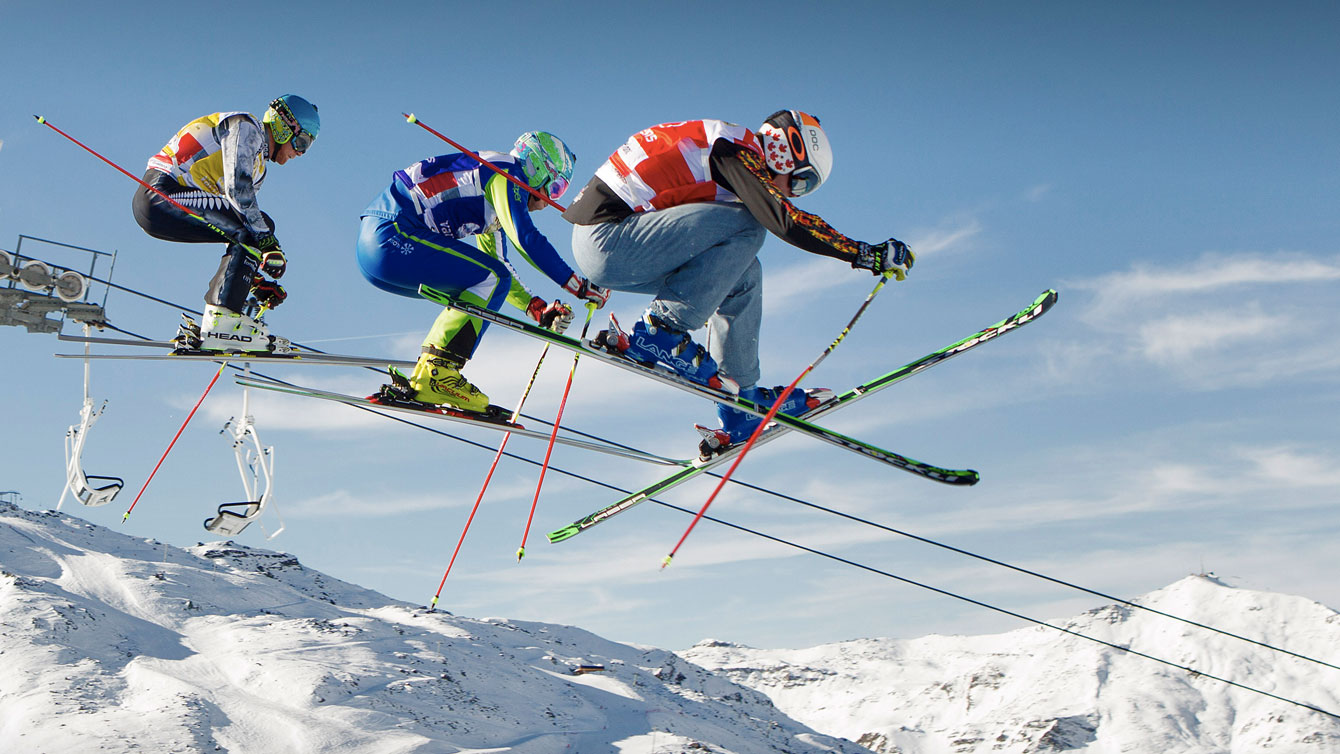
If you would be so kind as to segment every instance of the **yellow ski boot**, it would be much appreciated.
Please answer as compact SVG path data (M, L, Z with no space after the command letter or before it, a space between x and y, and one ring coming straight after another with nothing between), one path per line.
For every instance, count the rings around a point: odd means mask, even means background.
M409 386L414 392L414 400L432 404L445 404L461 410L477 412L488 412L489 398L460 374L460 369L463 365L445 356L422 352L409 379Z

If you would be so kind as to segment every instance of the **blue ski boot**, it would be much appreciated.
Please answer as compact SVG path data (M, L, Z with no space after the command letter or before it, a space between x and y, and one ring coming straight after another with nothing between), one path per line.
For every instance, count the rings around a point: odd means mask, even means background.
M706 460L732 446L746 442L758 426L762 418L718 402L718 415L722 425L720 429L711 429L695 425L702 438L699 447L701 459ZM834 397L833 391L826 388L814 388L804 389L796 388L789 393L778 412L793 416L800 416ZM771 388L756 387L742 390L740 396L751 401L761 407L770 408L785 386Z
M648 365L658 363L668 366L681 376L695 383L727 392L735 392L735 382L725 380L719 375L718 365L704 347L694 342L688 332L675 328L648 310L634 326L631 333L623 333L611 316L611 330L601 334L604 343L631 360Z

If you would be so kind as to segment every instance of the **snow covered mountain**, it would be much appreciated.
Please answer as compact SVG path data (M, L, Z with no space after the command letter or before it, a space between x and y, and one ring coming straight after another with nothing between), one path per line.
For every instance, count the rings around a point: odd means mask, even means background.
M766 697L699 668L669 652L614 643L573 627L493 619L471 619L417 608L306 569L291 556L224 543L204 544L186 550L128 537L68 515L33 512L0 503L0 753L17 754L104 752L368 753L551 752L650 754L654 752L856 754L866 751L853 743L820 735L780 714Z
M800 650L759 650L718 641L705 641L680 655L768 695L782 711L822 732L856 741L881 754L1009 754L1029 752L1161 752L1190 754L1329 753L1340 751L1340 720L1038 625L993 636L965 637L933 636L905 641L875 639L851 641ZM1340 669L1304 660L1125 605L1112 605L1054 625L1334 713L1340 712ZM1211 577L1193 575L1133 602L1334 665L1340 665L1340 613L1300 597L1231 588Z
M679 654L615 643L573 627L426 611L304 568L292 556L223 542L182 549L122 535L71 516L0 504L0 752L333 752L347 754L406 752L749 753L776 752L858 754L870 750L884 754L959 754L1035 752L1319 753L1340 751L1340 720L1040 626L993 636L851 641L801 650L761 650L710 640ZM1340 670L1118 604L1055 625L1333 712L1340 709ZM1230 588L1209 577L1190 577L1138 600L1139 604L1339 665L1340 613L1298 597Z

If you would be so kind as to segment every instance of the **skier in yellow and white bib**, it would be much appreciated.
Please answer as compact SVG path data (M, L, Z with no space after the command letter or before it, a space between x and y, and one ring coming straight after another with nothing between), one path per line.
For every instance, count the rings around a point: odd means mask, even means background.
M137 222L149 235L164 240L191 243L227 243L226 250L205 294L205 313L198 329L185 327L178 337L182 346L209 351L265 352L289 350L288 340L271 336L260 315L248 310L249 298L265 310L282 304L287 294L277 281L286 270L286 257L274 233L274 221L257 205L256 192L264 181L267 161L280 165L306 153L321 130L316 107L301 97L290 94L274 99L260 120L247 112L219 112L187 122L148 163L143 182L190 210L190 214L150 189L137 188L132 207Z

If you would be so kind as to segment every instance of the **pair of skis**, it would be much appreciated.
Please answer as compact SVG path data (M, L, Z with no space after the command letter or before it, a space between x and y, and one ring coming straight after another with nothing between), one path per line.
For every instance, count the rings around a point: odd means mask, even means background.
M235 382L241 386L353 405L384 411L409 414L448 421L548 441L551 433L526 428L509 420L510 411L499 406L488 412L473 412L411 401L372 400L368 398L295 385L252 375L236 377ZM164 341L61 335L60 340L90 344L149 347L170 350L167 354L91 354L87 358L100 359L235 362L273 362L324 365L413 368L414 362L390 360L382 358L319 353L297 350L286 353L252 352L247 353L182 351L173 341ZM612 442L595 439L589 440L563 435L553 440L559 444L655 464L685 467L693 460L670 458L646 452ZM86 358L81 354L55 354L59 358Z
M442 305L522 333L576 353L603 361L708 399L760 417L766 417L771 406L758 404L734 394L704 386L686 379L667 367L658 364L646 365L608 351L596 340L579 340L552 331L533 323L510 317L470 303L456 300L448 294L426 286L420 286L419 294ZM976 471L938 467L904 456L806 421L802 418L779 413L774 416L773 422L913 474L951 485L973 485L980 479Z
M1017 313L943 348L876 378L856 386L801 415L805 426L813 426L809 421L853 404L862 399L1031 322L1049 311L1057 300L1057 291L1049 290L1038 296L1032 304ZM564 541L659 494L685 483L732 459L741 452L743 444L728 448L708 460L677 471L663 478L565 526L548 533L547 537L551 543ZM794 428L784 424L769 426L755 442L755 446L775 439ZM976 472L957 472L960 485L977 482ZM917 473L920 467L907 470Z

